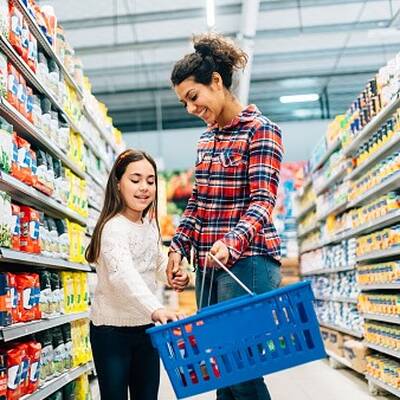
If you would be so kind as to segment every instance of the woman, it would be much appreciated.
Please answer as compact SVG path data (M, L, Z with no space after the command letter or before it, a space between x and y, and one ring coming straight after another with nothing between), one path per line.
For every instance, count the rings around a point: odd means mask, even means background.
M184 256L189 259L191 247L194 251L194 263L197 268L196 282L201 282L202 268L216 266L212 259L205 260L208 252L214 255L219 261L228 266L239 279L256 293L262 293L278 288L280 281L280 241L272 221L272 212L275 204L282 153L281 131L278 126L262 115L255 105L243 106L231 92L233 70L244 69L248 56L232 42L217 34L205 34L194 39L194 52L177 62L172 72L171 79L176 95L188 112L202 119L209 126L198 142L194 189L181 222L171 243L167 271L169 283L174 286L173 280L175 275L180 273L180 264ZM196 295L198 306L206 306L209 298L211 305L246 293L221 269L216 269L212 276L210 267L206 273L204 302L200 304L200 284L196 284ZM265 400L271 398L262 378L217 390L217 400Z

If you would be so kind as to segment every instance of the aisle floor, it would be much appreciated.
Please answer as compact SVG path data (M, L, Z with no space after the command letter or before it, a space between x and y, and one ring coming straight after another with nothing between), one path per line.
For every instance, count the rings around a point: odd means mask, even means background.
M319 361L302 366L270 375L266 379L273 400L374 400L395 400L396 397L389 395L371 396L368 391L368 386L365 380L361 376L347 369L335 370L329 366L327 361ZM176 398L165 372L163 372L160 390L159 400L175 400ZM188 400L215 400L215 394L211 392L206 394L188 398Z

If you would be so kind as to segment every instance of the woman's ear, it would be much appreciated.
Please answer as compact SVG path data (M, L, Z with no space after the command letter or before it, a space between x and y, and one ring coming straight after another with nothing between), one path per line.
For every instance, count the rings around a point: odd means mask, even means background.
M223 81L221 75L217 72L213 72L212 77L212 83L215 88L219 90L222 90L223 88Z

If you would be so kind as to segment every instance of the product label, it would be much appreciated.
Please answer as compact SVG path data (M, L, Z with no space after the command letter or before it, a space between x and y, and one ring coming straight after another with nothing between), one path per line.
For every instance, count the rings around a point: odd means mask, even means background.
M34 299L32 295L32 288L28 288L24 289L22 294L23 306L25 310L31 310L34 304Z
M37 382L39 378L40 369L39 368L39 362L37 361L32 363L30 373L30 382Z
M40 225L39 221L30 221L29 226L29 236L34 240L38 240L39 236Z
M20 381L19 377L20 373L20 367L19 365L15 365L9 368L8 369L8 387L10 390L14 390L17 389L18 386Z

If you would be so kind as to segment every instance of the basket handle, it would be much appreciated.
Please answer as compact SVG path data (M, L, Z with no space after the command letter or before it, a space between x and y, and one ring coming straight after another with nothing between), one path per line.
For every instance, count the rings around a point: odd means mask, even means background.
M232 279L236 282L249 294L253 296L256 294L253 292L238 278L223 264L212 254L208 253L213 260L227 273L231 276ZM206 253L205 265L202 274L203 274L201 288L200 297L199 312L202 308L204 291L205 281L205 274L207 267L207 262L208 258ZM212 273L210 289L209 288L208 304L209 306L211 296L212 282L214 275L214 269L213 267Z

